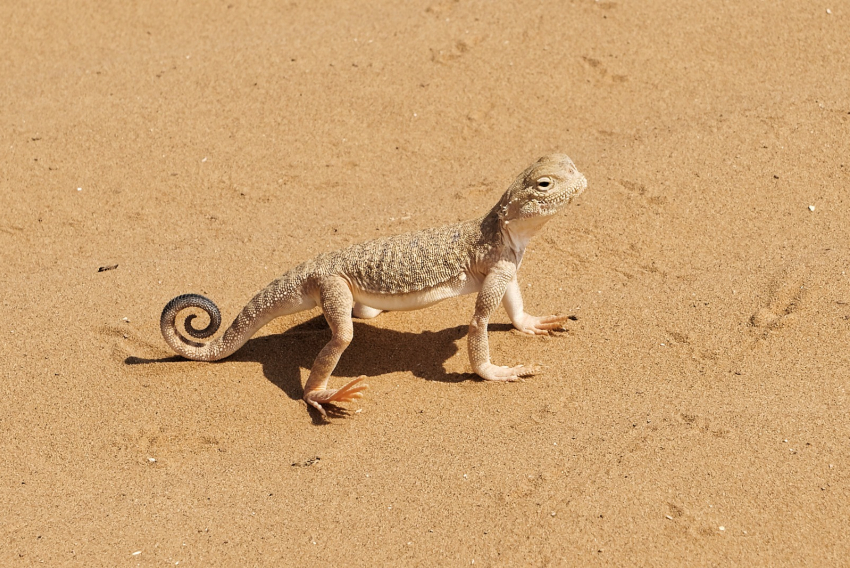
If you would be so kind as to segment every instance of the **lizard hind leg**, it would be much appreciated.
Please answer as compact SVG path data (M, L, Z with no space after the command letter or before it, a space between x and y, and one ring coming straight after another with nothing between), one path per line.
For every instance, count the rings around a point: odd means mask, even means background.
M350 402L363 396L362 392L369 387L362 382L366 377L360 376L339 389L327 389L330 377L344 351L353 339L352 306L354 300L346 282L341 277L329 276L318 281L319 302L332 333L331 339L322 349L315 360L304 388L304 400L327 418L327 413L321 404L335 402Z

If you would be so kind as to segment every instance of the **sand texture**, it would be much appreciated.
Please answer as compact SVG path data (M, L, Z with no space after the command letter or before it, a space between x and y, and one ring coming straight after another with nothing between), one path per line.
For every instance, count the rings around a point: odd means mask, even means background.
M571 566L839 566L850 556L850 2L519 1L315 2L60 2L0 2L0 546L0 566L92 566ZM365 397L326 423L300 400L309 367L331 334L318 309L274 320L231 358L212 364L175 358L159 335L159 311L177 294L196 292L214 299L228 324L252 295L287 269L319 253L363 240L472 218L490 209L515 176L540 155L567 152L588 180L588 189L533 240L518 276L529 313L574 315L565 333L531 339L512 329L502 309L492 319L490 345L495 364L541 364L544 372L522 382L494 385L471 375L465 339L475 299L467 295L415 312L394 312L354 324L354 338L331 380L335 387L364 373L371 387Z

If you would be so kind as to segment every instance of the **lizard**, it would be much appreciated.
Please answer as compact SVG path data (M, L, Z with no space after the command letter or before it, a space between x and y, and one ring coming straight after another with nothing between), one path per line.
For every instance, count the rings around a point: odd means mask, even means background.
M424 308L451 297L478 293L468 333L468 354L472 369L481 378L491 381L513 381L534 374L538 369L521 365L510 367L491 364L487 330L489 318L501 303L515 328L524 334L535 335L563 329L567 316L535 317L525 312L517 274L529 241L554 215L587 188L587 181L567 155L555 154L542 157L519 175L491 210L477 218L440 227L373 239L335 251L323 253L287 271L256 294L222 335L208 342L196 341L212 337L220 327L222 317L217 306L203 295L187 294L175 297L163 309L159 325L165 341L179 356L198 361L216 361L230 356L272 319L319 306L330 328L332 337L317 355L303 389L303 400L327 418L323 404L354 401L368 388L363 374L336 390L328 387L330 378L342 354L353 339L352 317L370 319L387 310L411 310ZM204 311L210 322L201 330L192 325L196 314L191 312L182 322L187 337L177 328L177 315L190 307Z

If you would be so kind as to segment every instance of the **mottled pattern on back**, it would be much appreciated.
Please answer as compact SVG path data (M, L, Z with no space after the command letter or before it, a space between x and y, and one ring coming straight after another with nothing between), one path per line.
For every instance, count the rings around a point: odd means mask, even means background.
M321 273L343 275L349 279L353 285L362 290L375 293L403 293L420 291L446 282L458 276L489 251L493 244L498 242L498 220L492 216L436 228L430 228L415 232L380 238L350 246L342 250L321 254L311 262Z

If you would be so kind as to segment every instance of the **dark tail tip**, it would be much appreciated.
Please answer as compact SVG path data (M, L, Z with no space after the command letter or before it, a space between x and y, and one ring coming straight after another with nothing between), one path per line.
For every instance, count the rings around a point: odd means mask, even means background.
M186 294L174 298L164 307L161 317L161 327L176 326L176 316L183 310L189 308L198 308L204 311L210 319L207 326L201 329L196 328L191 324L196 317L195 313L188 315L184 321L183 327L192 338L203 339L211 336L217 332L221 324L221 314L215 303L203 296L196 294Z

